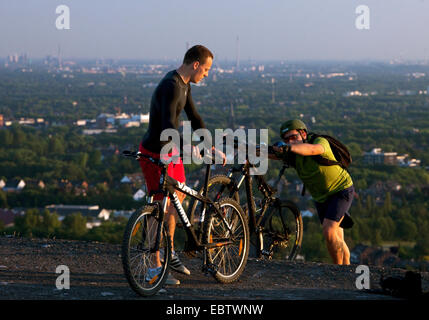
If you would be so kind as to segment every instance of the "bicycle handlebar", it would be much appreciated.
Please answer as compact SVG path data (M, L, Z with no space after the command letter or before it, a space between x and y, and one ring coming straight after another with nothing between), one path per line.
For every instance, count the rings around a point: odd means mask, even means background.
M246 147L246 150L249 146L253 146L258 150L260 150L262 144L266 145L264 144L266 143L256 144L251 144L245 141L241 140L239 142L238 137L234 136L234 150L237 150L240 144ZM274 150L273 150L272 146L268 146L268 153L270 154L274 154ZM223 139L223 145L226 145L226 137L228 136L224 136Z

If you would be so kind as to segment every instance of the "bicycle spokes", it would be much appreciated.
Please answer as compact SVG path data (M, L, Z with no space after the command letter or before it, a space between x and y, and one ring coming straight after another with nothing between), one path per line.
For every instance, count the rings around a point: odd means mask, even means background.
M163 228L158 249L156 246L156 241L159 221L151 215L153 208L146 208L141 212L137 212L130 218L125 231L122 249L122 258L124 270L128 281L133 289L138 293L144 296L154 295L165 282L168 265L170 258L170 249L168 239L165 228Z
M247 260L248 250L248 228L244 216L232 205L224 204L219 207L219 213L213 214L210 217L208 233L208 246L207 253L208 263L216 266L216 273L215 277L222 282L230 282L237 278L244 268L243 263Z
M269 217L266 221L263 228L263 249L261 253L271 259L271 258L288 259L290 260L294 258L296 254L302 238L302 225L299 213L295 207L283 206L277 206L269 213Z

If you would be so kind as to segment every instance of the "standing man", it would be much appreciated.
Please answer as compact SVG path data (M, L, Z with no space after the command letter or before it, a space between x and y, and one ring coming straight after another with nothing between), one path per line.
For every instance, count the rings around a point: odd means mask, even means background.
M152 96L150 111L149 125L140 145L140 152L153 157L159 159L161 150L168 141L160 141L161 132L166 129L179 129L179 115L183 109L186 113L188 118L191 122L192 129L196 130L205 127L204 123L197 111L192 98L190 82L197 83L207 76L213 61L213 54L205 46L197 45L189 49L185 54L182 65L177 69L167 73L157 86ZM174 206L168 198L167 210L165 219L171 243L172 255L170 266L174 271L190 276L190 271L183 265L174 249L174 237L177 215ZM161 169L148 160L143 158L140 163L146 183L148 193L158 190ZM170 162L168 169L168 175L180 182L185 183L185 174L182 159ZM153 278L161 269L159 251L155 258L156 268L149 270L149 277ZM180 284L180 281L169 274L166 284ZM177 191L179 200L182 203L186 195ZM199 151L197 147L192 148L193 155L199 157ZM163 196L159 193L154 196L154 200L162 200ZM226 157L222 152L217 151L222 157L225 165ZM179 152L174 150L168 157L175 155Z
M344 234L343 227L351 227L352 222L348 212L353 200L354 190L352 179L348 172L339 165L321 165L312 156L319 155L324 158L333 161L337 161L334 156L328 140L322 137L316 137L312 143L307 142L308 135L306 125L300 120L295 120L286 121L280 128L280 135L282 139L286 144L282 147L273 146L275 154L270 154L268 158L275 159L288 159L288 161L296 170L298 175L314 199L319 218L322 225L324 235L329 253L334 263L348 265L350 264L350 252L348 247L344 240Z

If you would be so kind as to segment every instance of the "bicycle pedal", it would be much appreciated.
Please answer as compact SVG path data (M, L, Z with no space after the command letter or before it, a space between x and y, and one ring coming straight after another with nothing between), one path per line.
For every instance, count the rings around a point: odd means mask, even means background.
M272 251L264 250L261 251L262 255L266 257L270 260L272 259L273 253Z
M202 270L207 276L210 272L210 274L215 275L217 272L218 267L216 265L212 264L205 264L204 266L203 264Z

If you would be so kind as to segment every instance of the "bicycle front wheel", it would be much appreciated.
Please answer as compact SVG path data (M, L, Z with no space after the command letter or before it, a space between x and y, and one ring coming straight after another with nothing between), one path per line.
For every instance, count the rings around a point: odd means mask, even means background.
M294 260L301 246L303 235L303 224L301 215L298 207L292 201L278 201L278 202L269 207L261 223L263 227L262 235L263 237L263 250L271 255L272 258L279 259Z
M138 294L142 296L151 296L157 293L163 287L168 275L168 270L171 254L170 242L168 240L167 233L165 227L162 228L161 240L159 245L160 251L157 253L153 251L158 227L159 221L156 217L157 207L149 205L133 213L129 220L125 230L122 246L122 262L125 275L132 289ZM157 263L157 254L159 259L161 266L160 268Z
M208 263L212 265L215 270L214 276L216 280L222 283L229 283L237 280L243 272L246 265L249 252L249 230L246 218L240 206L235 200L228 198L223 198L218 202L221 214L211 213L205 223L205 230L204 234L207 245L208 244L213 246L206 250Z

